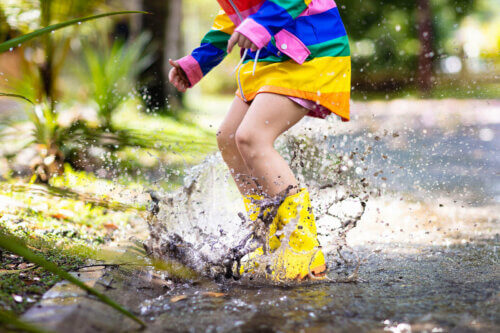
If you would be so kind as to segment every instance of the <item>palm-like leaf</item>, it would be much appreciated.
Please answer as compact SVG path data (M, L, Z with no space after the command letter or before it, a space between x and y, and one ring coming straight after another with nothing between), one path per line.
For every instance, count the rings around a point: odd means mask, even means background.
M103 127L107 128L111 127L111 118L112 114L127 97L130 92L134 90L134 83L138 75L145 69L151 65L153 58L151 54L145 50L151 38L149 34L143 33L133 41L125 43L119 40L114 42L111 47L103 45L97 48L87 45L84 48L84 58L86 65L88 71L82 72L82 81L90 83L92 98L98 106L98 114L101 119Z
M9 40L0 44L0 53L4 52L34 38L45 35L53 31L64 28L69 26L78 24L82 22L93 20L105 17L124 14L147 14L146 12L140 11L120 11L116 12L105 13L81 18L78 18L55 24L36 30L32 32Z

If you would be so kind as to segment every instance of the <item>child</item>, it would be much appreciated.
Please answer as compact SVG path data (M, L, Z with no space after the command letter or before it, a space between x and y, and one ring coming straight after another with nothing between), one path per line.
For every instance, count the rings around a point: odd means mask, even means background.
M238 89L234 100L217 134L218 147L244 199L249 219L255 221L259 212L258 202L265 197L273 197L284 194L287 189L292 189L279 207L270 227L268 245L270 251L277 251L284 236L276 234L289 222L298 220L296 228L290 236L288 245L268 272L270 279L300 280L310 277L320 277L325 275L326 269L325 259L319 245L314 218L307 189L298 187L298 183L287 163L272 146L276 138L293 126L305 116L324 118L331 113L338 115L345 121L349 120L350 76L350 51L346 33L334 0L217 0L223 9L216 18L213 27L204 37L199 47L186 57L169 63L173 66L169 74L170 81L181 92L194 85L213 68L219 64L236 45L240 46L242 57L237 73ZM256 263L263 249L258 249L251 257ZM280 276L276 272L278 265L285 269ZM248 263L244 271L251 271Z

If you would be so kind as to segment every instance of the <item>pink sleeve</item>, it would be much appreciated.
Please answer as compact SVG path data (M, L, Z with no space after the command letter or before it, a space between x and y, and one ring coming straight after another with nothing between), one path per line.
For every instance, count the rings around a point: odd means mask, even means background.
M190 83L191 87L193 86L200 81L203 77L203 73L199 64L193 56L189 55L182 58L177 61L180 66L183 70L187 76Z
M251 18L247 18L239 25L235 31L239 32L246 37L260 49L266 46L270 42L272 37L266 28L252 19Z

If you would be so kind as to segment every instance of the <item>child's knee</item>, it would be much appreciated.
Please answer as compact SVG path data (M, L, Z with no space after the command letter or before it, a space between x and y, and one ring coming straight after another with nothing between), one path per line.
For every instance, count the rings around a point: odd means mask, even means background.
M255 145L254 134L250 133L252 132L245 128L238 128L238 129L235 134L235 141L237 146L240 151L243 150L247 150L253 146Z
M236 144L240 153L245 160L252 159L256 157L260 151L267 149L269 145L265 139L257 132L253 130L246 128L240 128L236 131L235 138Z
M219 149L221 152L225 150L232 149L237 149L235 138L235 134L230 132L230 131L220 128L217 133L216 136L217 142Z

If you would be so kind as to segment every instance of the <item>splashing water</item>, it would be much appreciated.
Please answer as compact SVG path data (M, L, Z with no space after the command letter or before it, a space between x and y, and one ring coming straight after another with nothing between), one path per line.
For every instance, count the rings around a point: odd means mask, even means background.
M390 102L354 103L353 122L338 125L328 121L306 121L295 127L277 145L281 153L287 158L300 182L310 188L321 243L326 249L331 279L345 279L346 266L353 272L354 265L347 266L336 251L346 239L360 257L359 284L336 283L298 286L291 288L270 288L261 285L183 284L142 303L141 313L155 319L156 329L215 331L224 332L258 330L291 332L303 328L321 331L392 331L410 328L414 331L428 331L475 330L488 332L498 330L498 204L500 196L498 182L499 112L499 101L399 101ZM163 218L170 215L162 209L168 206L162 203L159 214L151 222L152 229L157 228L148 244L157 246L152 253L160 257L169 258L161 249L162 242L179 227L174 218L168 223ZM226 203L235 212L229 216L235 223L241 223L235 214L244 210L237 193L216 156L197 170L207 176L217 164L220 179L216 183L233 191L234 205ZM203 294L206 290L227 293L224 299L211 299ZM200 181L195 187L204 193L212 190L213 183ZM196 216L185 227L210 224L208 219L199 220ZM344 247L339 254L352 260L354 255ZM215 215L214 224L225 224L223 217ZM355 217L357 207L364 214L359 222ZM212 199L217 206L226 198ZM362 210L361 202L367 201L366 211ZM186 209L181 199L172 196ZM177 302L178 296L185 297L185 301Z
M251 245L244 242L254 233L254 224L241 217L245 210L241 196L219 154L208 156L205 161L188 172L183 187L170 195L157 197L158 205L153 208L154 214L149 218L150 237L145 246L149 254L157 258L177 260L207 277L218 278L225 274L225 259L236 249ZM312 203L316 219L319 242L328 262L328 266L337 268L330 271L329 281L355 280L359 263L350 261L341 253L349 248L346 241L347 233L354 228L363 215L370 190L366 179L359 177L352 170L356 153L349 156L332 156L327 147L328 141L326 136L313 137L286 135L278 143L279 150L289 161L301 183L305 184L311 193ZM285 236L280 249L259 258L260 263L275 262L280 253L285 251L288 240L298 221L292 221L280 232ZM247 253L252 250L248 248L241 251ZM256 276L266 276L263 271ZM262 244L253 245L253 250ZM267 267L264 263L258 267Z

